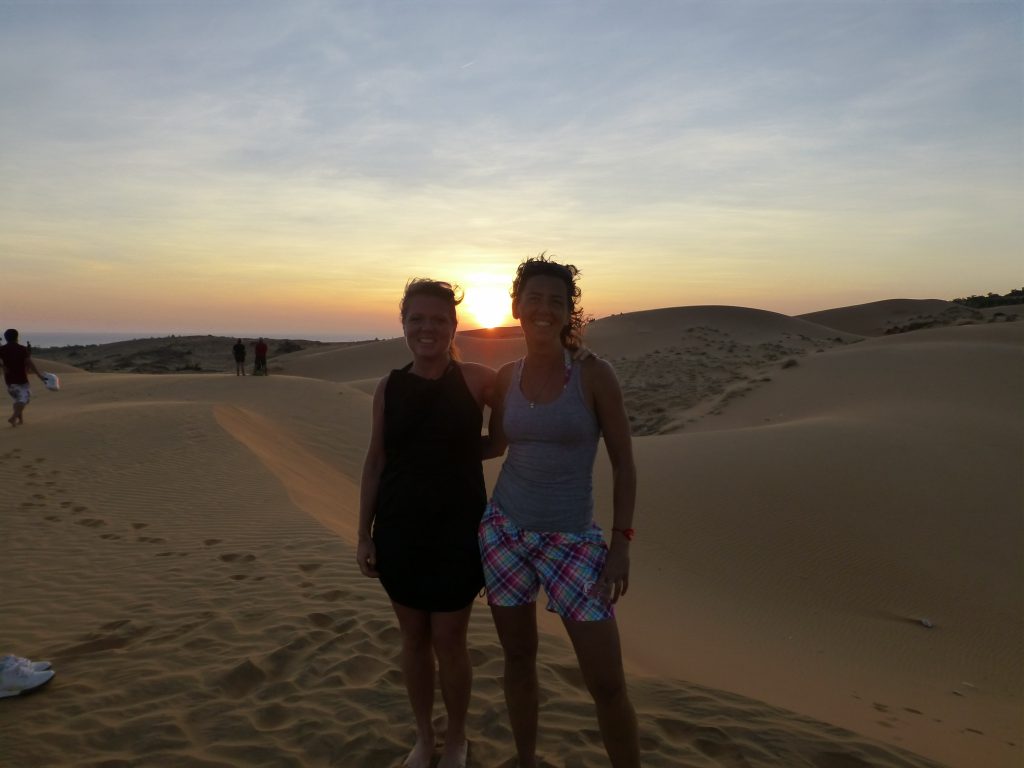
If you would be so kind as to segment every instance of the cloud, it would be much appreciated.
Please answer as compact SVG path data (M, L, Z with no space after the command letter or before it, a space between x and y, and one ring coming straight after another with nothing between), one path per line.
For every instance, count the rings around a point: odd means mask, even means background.
M515 3L369 3L157 3L7 4L0 7L0 141L0 247L26 273L56 258L71 275L101 268L198 281L231 277L358 290L358 285L384 286L459 253L508 262L546 247L613 260L624 248L666 270L669 277L702 283L707 274L770 281L784 269L835 273L836 265L810 258L826 244L840 260L860 249L902 255L920 268L952 264L954 245L992 267L992 280L1009 273L1004 252L1013 245L1021 203L1021 10L1013 3ZM870 268L886 273L884 259L868 259Z

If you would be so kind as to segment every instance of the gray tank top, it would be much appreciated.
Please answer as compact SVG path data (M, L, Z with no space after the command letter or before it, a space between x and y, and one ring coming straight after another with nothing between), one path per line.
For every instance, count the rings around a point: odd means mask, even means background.
M577 533L587 530L593 519L592 474L600 431L595 414L587 407L583 394L581 365L570 361L571 373L559 398L550 403L530 405L521 390L523 359L515 363L512 381L505 396L503 426L508 442L508 451L493 493L493 499L505 514L520 528L536 531Z

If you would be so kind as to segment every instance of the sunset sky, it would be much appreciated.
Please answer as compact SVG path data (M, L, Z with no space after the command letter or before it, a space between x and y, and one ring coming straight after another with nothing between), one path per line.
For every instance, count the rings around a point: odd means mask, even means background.
M582 268L585 309L592 315L693 304L734 304L792 314L889 298L949 298L1022 285L1024 3L946 0L723 0L716 2L469 1L245 2L230 0L78 2L0 0L0 325L38 331L93 330L344 338L398 335L397 302L407 277L430 276L463 284L468 304L507 307L507 287L519 259L546 250ZM462 327L479 324L467 307Z

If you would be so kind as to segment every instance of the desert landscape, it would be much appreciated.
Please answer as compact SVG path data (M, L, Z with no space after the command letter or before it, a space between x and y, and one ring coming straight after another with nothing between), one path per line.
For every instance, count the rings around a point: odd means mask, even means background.
M1022 502L1024 330L1017 307L973 309L941 300L896 299L793 317L751 308L712 306L664 308L600 318L587 327L586 343L618 370L632 423L640 482L630 590L617 609L646 767L801 766L824 768L938 766L1012 768L1024 760L1024 524ZM0 765L17 767L240 766L399 766L414 736L397 662L399 633L380 584L361 576L354 562L359 474L369 432L371 392L378 378L409 359L402 338L335 344L272 339L269 377L235 377L229 338L188 337L36 351L36 366L61 376L61 392L36 387L22 427L0 431L0 481L5 486L0 652L53 661L56 677L34 693L0 700ZM587 768L606 764L590 700L561 627L547 620L541 648L541 752L548 767ZM512 768L514 752L501 691L502 652L481 598L469 629L475 677L470 714L470 766ZM462 358L496 366L521 356L524 344L514 329L460 333ZM598 520L607 525L611 513L607 459L600 453L596 472ZM492 484L501 459L485 464Z

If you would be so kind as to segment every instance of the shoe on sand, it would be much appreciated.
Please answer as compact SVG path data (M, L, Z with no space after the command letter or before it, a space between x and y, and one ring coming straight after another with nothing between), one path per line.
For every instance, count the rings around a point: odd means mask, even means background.
M32 662L25 660L7 664L0 668L0 698L16 696L23 692L32 690L50 681L55 673L51 670L36 670L32 668Z

